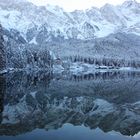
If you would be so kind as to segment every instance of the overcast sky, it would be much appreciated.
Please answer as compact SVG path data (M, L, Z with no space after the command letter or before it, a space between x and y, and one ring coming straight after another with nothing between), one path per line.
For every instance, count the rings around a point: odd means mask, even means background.
M34 4L41 5L46 5L47 3L53 5L58 5L62 7L66 10L68 11L72 11L76 9L85 9L89 8L93 6L100 7L107 3L109 3L115 5L123 3L126 0L27 0L33 2ZM135 0L138 2L140 2L140 0Z

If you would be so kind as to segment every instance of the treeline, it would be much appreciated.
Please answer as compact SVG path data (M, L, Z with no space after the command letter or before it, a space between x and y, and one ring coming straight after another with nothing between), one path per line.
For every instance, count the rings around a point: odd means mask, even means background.
M45 72L41 71L33 73L28 73L21 71L23 72L9 73L7 77L6 76L0 77L0 83L4 82L3 83L0 87L1 95L4 95L6 102L13 103L13 104L18 102L24 97L26 93L30 93L35 91L40 93L44 93L49 86L51 81L53 77L51 72ZM0 101L2 100L1 98Z
M27 67L32 69L33 68L44 68L44 69L52 67L53 63L53 60L51 56L49 51L45 48L41 48L33 46L17 46L19 47L8 46L6 52L7 50L6 57L6 67L9 68L15 68L20 69L27 68Z
M123 59L109 58L100 58L88 57L84 57L78 55L72 56L71 56L63 58L66 60L74 63L75 62L81 62L89 64L93 64L97 66L107 66L119 68L120 67L127 67L140 68L140 60L127 60Z
M78 82L85 80L95 80L99 79L103 80L116 79L123 79L124 77L131 78L135 78L140 76L140 73L133 72L129 71L131 72L123 72L125 73L118 71L111 72L107 71L108 72L99 72L86 74L78 75L71 75L68 79L68 80Z
M42 44L39 45L29 44L22 40L17 31L13 30L9 31L5 31L5 28L4 30L0 24L0 72L1 70L15 69L23 69L27 68L32 69L48 69L52 67L53 63L53 59L51 55L46 46L42 46ZM2 37L5 36L5 38Z

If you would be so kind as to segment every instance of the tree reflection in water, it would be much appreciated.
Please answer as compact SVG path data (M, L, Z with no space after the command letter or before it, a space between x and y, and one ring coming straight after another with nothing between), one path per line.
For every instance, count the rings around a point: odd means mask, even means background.
M69 123L75 126L79 126L83 125L91 129L99 128L105 132L109 132L113 130L119 132L123 135L132 136L136 134L140 131L140 94L139 90L140 84L140 72L125 72L115 71L113 72L99 72L87 74L76 75L63 73L58 75L50 73L31 73L29 74L22 72L13 73L1 76L0 77L0 135L6 135L8 136L21 134L32 131L37 128L48 130L61 128L65 124Z

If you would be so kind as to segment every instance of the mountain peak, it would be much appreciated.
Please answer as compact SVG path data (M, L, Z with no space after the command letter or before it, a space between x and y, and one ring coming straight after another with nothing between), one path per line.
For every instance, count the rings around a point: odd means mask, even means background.
M64 37L65 38L87 38L87 37L90 31L92 36L94 35L92 34L93 32L96 37L103 37L108 35L111 33L117 32L120 30L125 32L135 33L139 35L140 33L139 25L140 23L139 21L140 17L140 4L135 0L131 0L125 1L122 5L118 6L116 6L109 4L104 5L101 9L93 7L89 9L85 10L76 10L72 12L67 12L62 8L58 6L48 4L44 6L37 6L26 0L5 0L0 0L0 17L1 21L0 21L3 26L4 27L8 29L15 29L19 31L23 34L25 38L30 34L32 33L29 32L33 32L34 36L33 34L31 38L36 37L38 30L41 26L45 24L45 27L49 30L48 35L52 36L52 33L56 38L58 35L58 31L57 33L58 29ZM84 23L89 23L87 27L83 28ZM46 35L45 31L44 34Z
M0 3L10 4L13 3L13 4L18 3L29 2L26 0L5 0L7 1L3 0L0 0Z
M136 0L129 0L125 1L122 5L122 6L127 8L128 7L136 6L138 3Z

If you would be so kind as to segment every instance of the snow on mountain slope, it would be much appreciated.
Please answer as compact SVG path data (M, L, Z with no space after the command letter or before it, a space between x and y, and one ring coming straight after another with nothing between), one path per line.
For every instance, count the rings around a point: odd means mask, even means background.
M134 33L140 36L140 4L133 0L126 1L122 5L116 6L111 5L107 4L101 8L97 8L93 7L84 11L78 10L71 12L66 12L58 6L47 5L45 6L37 6L25 0L0 0L0 24L7 29L15 29L19 31L29 42L36 38L36 40L39 33L45 34L46 42L54 38L58 37L66 39L90 39L104 37L112 33L116 33L120 31L125 32Z

